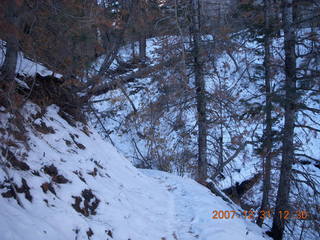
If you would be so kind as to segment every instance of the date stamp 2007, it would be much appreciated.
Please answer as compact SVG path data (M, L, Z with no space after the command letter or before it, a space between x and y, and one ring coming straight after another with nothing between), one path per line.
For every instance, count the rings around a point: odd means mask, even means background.
M272 218L275 213L274 212L270 210L264 211L255 211L251 210L249 211L245 211L225 210L226 211L220 210L215 210L213 211L212 212L212 219L232 219L237 218L254 219L258 217L262 219L268 218ZM293 219L297 219L304 220L308 219L308 212L304 210L298 210L296 211L278 211L278 214L279 218L287 220Z

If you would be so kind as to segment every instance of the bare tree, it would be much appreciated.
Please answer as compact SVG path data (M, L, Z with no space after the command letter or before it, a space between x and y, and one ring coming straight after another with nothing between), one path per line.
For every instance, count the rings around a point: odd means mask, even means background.
M262 215L268 208L269 200L269 193L271 186L270 177L271 173L272 147L272 113L271 80L271 51L270 53L271 41L270 12L272 5L271 0L264 0L264 28L265 31L264 36L264 49L265 53L264 58L265 87L266 102L265 109L265 125L264 136L263 159L263 193L261 205L257 222L258 226L262 226L264 219Z
M285 82L284 86L285 94L284 100L285 120L283 131L282 148L282 159L280 172L280 176L275 209L275 213L273 218L272 235L275 240L281 240L283 237L285 226L285 219L281 218L280 211L288 210L289 206L290 180L292 167L294 160L294 133L295 125L296 103L296 66L295 43L295 29L293 23L293 0L283 0L283 18L284 40L285 62Z
M197 111L198 137L198 161L197 180L201 183L205 183L207 176L207 121L206 116L207 112L206 107L206 93L204 75L202 70L203 64L201 56L201 41L200 18L200 4L199 0L191 0L192 14L192 21L191 25L193 50L192 48L193 55L194 73L196 92Z

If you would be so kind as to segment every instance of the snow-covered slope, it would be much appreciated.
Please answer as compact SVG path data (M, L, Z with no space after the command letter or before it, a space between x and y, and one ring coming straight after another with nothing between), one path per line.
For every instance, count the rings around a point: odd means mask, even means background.
M43 114L35 104L27 103L22 111L26 140L27 144L13 136L17 130L10 122L10 114L0 108L0 145L1 149L0 188L0 240L43 240L95 239L138 240L178 240L199 239L203 240L222 239L236 240L247 239L265 239L260 229L248 221L240 218L225 220L210 219L214 210L232 210L233 207L214 195L206 188L187 178L182 178L158 171L142 171L135 168L111 145L103 140L97 133L81 123L72 126L59 115L59 109L56 105L49 106Z

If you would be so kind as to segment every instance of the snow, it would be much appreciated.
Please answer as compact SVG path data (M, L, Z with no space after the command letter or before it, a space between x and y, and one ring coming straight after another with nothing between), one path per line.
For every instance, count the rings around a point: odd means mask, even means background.
M35 76L37 72L38 73L42 76L46 76L53 75L57 78L61 78L62 76L61 74L53 72L43 65L34 61L30 60L23 52L18 52L18 55L16 68L16 72L20 74L20 75L29 76ZM3 51L0 51L0 66L2 65L5 59L5 55L6 49L5 47L2 47ZM5 41L4 41L0 39L0 45L6 46L5 45ZM24 83L22 81L18 81L19 85Z
M62 75L58 73L54 73L41 64L35 62L30 60L21 52L19 52L17 65L16 70L16 72L18 72L21 74L28 76L35 76L37 72L38 73L42 76L46 76L53 75L58 78L60 78L63 76Z
M152 170L143 170L144 173L158 180L160 184L165 186L171 194L171 201L173 201L173 209L175 217L173 225L175 226L177 239L181 239L190 240L199 238L203 240L218 239L265 239L262 237L261 230L257 226L247 221L241 220L239 215L231 219L211 219L213 210L221 211L235 211L239 212L238 207L235 205L228 204L219 197L214 196L210 191L210 190L200 185L190 178L184 178L160 171Z
M25 199L23 192L18 194L24 208L20 207L14 199L0 197L0 224L1 240L74 239L92 239L143 240L164 239L169 240L210 239L247 239L266 239L259 228L247 220L239 218L224 220L211 219L212 210L229 210L236 209L235 205L228 204L205 188L189 178L183 178L159 171L138 170L111 145L103 140L90 126L88 131L84 131L85 126L80 122L74 128L58 115L59 109L56 105L49 106L42 117L34 114L40 111L38 106L28 102L22 112L26 122L29 150L21 143L17 143L19 148L10 147L10 151L19 159L24 153L28 154L24 162L30 166L30 170L24 171L8 168L9 176L20 187L22 178L26 180L33 198L31 202ZM100 201L95 214L84 215L76 211L72 206L75 202L75 196L81 196L81 192L86 189L90 189L95 196ZM69 181L64 184L58 183L44 171L44 167L53 164L57 169L59 174L64 176ZM55 132L44 134L35 130L35 126L43 123ZM45 193L40 186L46 182L51 183L57 195L50 192ZM5 126L8 119L7 115L0 113L1 126ZM0 185L7 178L2 166L0 170ZM6 188L0 188L0 194L6 192ZM89 228L93 233L92 237L88 237ZM80 207L85 207L82 200ZM39 176L35 175L35 171L39 172ZM92 204L93 198L88 203Z

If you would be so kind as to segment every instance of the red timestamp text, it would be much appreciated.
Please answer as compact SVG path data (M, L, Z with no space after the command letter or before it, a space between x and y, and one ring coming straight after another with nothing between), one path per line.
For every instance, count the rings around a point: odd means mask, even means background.
M256 211L252 210L246 211L226 210L213 210L211 218L214 219L227 219L242 218L249 219L262 218L260 219L272 218L275 213L274 212L270 210L263 211ZM299 219L304 220L308 219L308 212L304 210L298 210L296 211L278 211L278 216L279 218L287 220L292 219Z

